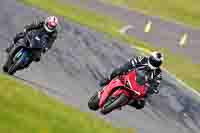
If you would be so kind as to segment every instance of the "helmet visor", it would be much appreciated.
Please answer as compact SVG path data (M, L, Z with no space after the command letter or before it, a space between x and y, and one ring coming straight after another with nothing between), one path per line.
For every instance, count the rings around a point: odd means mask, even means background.
M52 23L48 23L47 25L48 29L53 30L54 30L56 26L51 24Z
M146 75L144 71L137 71L136 82L140 85L144 85L146 82Z
M157 68L161 66L162 62L163 61L159 61L154 58L155 57L150 56L149 58L149 62L152 66Z

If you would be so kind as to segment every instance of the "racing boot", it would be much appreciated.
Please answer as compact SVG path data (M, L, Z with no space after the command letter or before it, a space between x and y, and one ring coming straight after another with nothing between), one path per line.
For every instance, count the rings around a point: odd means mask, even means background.
M39 62L41 59L41 52L39 51L35 51L34 54L34 59L32 59L36 62Z

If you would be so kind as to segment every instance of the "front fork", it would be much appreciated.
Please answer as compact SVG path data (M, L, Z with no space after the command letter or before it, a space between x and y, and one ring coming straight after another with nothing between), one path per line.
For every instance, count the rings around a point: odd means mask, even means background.
M121 94L125 94L127 97L131 97L130 96L129 92L124 89L116 88L116 90L112 93L108 94L110 95L107 94L107 96L103 103L99 104L100 107L103 107L105 103L106 104L110 104L108 103L112 102L112 100L115 100L115 98L119 97ZM102 93L106 93L108 92L104 92L105 90L104 91L105 86L103 89L98 92L98 97L99 99L103 98L101 96L104 94ZM127 102L126 102L122 105L121 106L121 107L127 104ZM107 100L111 100L110 102L107 102Z

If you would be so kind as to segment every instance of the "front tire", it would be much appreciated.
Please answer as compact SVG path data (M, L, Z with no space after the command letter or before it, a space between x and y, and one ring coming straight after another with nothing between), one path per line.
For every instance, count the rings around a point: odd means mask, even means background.
M17 71L18 66L19 62L18 64L19 61L16 62L18 63L14 63L8 70L8 74L11 75L15 74L16 70Z
M2 68L3 72L7 73L9 68L8 67L8 63L6 62L3 66Z
M89 99L88 104L89 109L93 110L94 111L98 110L99 108L99 104L98 106L99 103L98 92L97 92Z
M7 73L9 69L10 65L11 67L12 62L9 56L8 56L5 63L4 64L2 68L3 72Z
M106 102L102 110L101 109L101 113L105 115L109 113L113 110L119 107L127 102L128 102L128 97L124 94L122 93L120 96L113 101L109 100ZM109 104L107 103L110 102Z

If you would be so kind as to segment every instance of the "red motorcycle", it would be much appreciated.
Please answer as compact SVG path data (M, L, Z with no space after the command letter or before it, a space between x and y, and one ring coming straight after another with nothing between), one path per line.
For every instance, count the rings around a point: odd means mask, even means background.
M91 110L96 111L100 108L101 109L101 113L104 114L104 115L109 113L116 109L122 109L120 108L128 104L130 100L135 101L140 100L138 99L143 99L148 89L147 77L143 71L135 70L132 71L117 77L112 80L111 81L110 83L101 90L95 93L90 99L88 103L88 106Z

